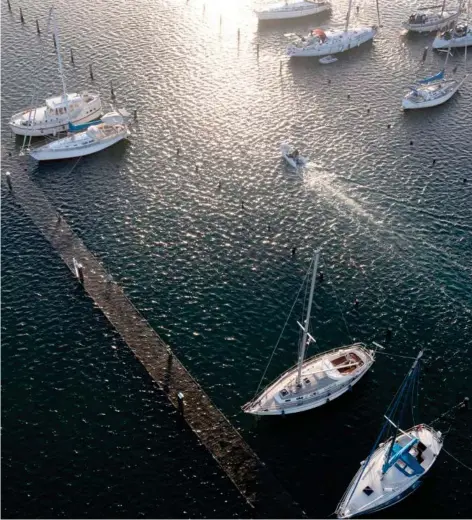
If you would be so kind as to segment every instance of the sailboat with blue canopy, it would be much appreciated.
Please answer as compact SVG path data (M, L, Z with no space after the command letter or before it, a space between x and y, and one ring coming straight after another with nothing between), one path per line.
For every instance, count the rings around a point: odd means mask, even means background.
M443 435L428 425L420 423L404 431L400 425L404 420L407 411L411 409L413 416L417 397L420 360L423 354L420 351L385 415L385 422L371 452L357 472L337 507L336 512L338 518L349 518L378 512L399 502L411 494L420 484L422 478L433 465L443 446Z
M418 83L422 84L426 84L431 83L431 82L440 80L444 78L444 69L438 73L434 75L421 80L418 80Z

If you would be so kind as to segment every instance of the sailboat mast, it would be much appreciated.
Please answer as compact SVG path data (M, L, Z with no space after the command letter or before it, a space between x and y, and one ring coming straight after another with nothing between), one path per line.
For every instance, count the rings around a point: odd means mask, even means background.
M349 0L349 4L348 11L346 19L345 32L348 30L349 23L350 19L352 3L352 0Z
M306 318L304 322L303 335L299 351L298 371L296 381L296 385L300 384L301 378L302 367L305 355L307 338L312 305L317 273L318 266L320 254L319 249L315 253L313 272L308 303L307 310Z
M53 27L54 35L56 42L57 49L58 68L62 83L63 90L63 94L67 109L68 113L68 103L66 87L65 79L63 71L61 52L60 40L58 30L56 17L54 7L52 7L53 21Z
M382 475L388 470L388 462L390 459L399 429L398 423L395 428L394 434L393 434L390 446L386 456L385 463L382 468ZM415 370L418 363L423 354L423 351L420 351L415 360L402 386L402 390L399 395L397 399L401 399L401 395L404 391L410 378Z

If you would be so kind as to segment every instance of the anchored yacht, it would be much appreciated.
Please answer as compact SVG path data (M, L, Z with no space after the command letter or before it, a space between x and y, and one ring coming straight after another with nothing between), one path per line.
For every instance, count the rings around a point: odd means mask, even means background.
M267 20L277 20L298 18L322 13L331 9L331 4L327 1L303 0L297 0L293 1L288 1L272 4L262 9L254 11L260 21Z

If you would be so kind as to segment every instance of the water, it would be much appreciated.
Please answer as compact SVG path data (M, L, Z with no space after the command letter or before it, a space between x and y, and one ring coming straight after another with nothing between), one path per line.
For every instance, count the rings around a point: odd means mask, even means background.
M471 391L472 226L471 129L472 86L468 81L448 104L422 113L403 113L399 107L404 90L415 78L439 71L445 55L430 53L422 64L423 49L433 36L407 37L398 29L411 8L404 2L382 6L382 30L374 44L359 48L330 66L319 66L316 60L285 61L286 32L307 32L316 19L258 28L250 2L189 1L77 2L57 3L69 90L99 89L107 103L111 79L120 105L138 109L139 122L130 140L93 157L38 166L27 157L17 157L22 141L12 139L5 124L11 114L28 105L35 84L40 99L61 90L51 41L39 66L40 48L34 25L36 16L45 24L46 8L30 1L21 3L27 23L23 28L16 13L2 12L2 153L29 173L121 284L134 302L290 492L312 517L329 516L374 440L384 410L411 361L382 357L353 393L323 409L284 420L254 422L240 413L240 406L253 395L315 248L322 247L325 281L315 294L314 329L320 346L327 349L354 339L383 341L387 326L394 330L390 351L409 356L426 346L428 370L423 374L418 420L430 421ZM214 517L248 516L251 512L191 433L178 427L174 413L138 364L6 191L2 197L3 291L3 516ZM443 453L421 489L402 504L382 513L384 517L467 517L470 512L470 473ZM290 320L267 376L272 379L294 362L298 326ZM446 442L446 449L472 467L470 424L461 416ZM311 161L304 175L296 175L281 163L278 147L283 140L293 142ZM342 1L321 25L341 26L347 8ZM362 1L359 23L375 23L375 6ZM458 51L448 62L462 73L463 51ZM93 61L95 81L92 85L87 71ZM75 67L66 58L74 47ZM289 257L292 246L298 246L296 258Z

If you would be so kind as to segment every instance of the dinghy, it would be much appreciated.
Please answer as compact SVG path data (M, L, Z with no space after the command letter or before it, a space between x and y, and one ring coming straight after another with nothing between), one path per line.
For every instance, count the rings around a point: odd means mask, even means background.
M287 161L289 165L295 168L303 167L307 162L305 158L299 154L299 151L293 147L287 144L283 144L281 147L281 153L283 158Z
M324 64L330 64L338 61L338 59L336 57L329 55L325 57L319 59L319 63Z
M361 462L361 466L351 482L336 509L337 518L350 518L366 514L374 514L401 501L412 493L420 484L422 479L434 464L443 446L443 435L431 426L420 424L405 430L401 429L400 421L414 401L418 386L419 364L422 352L420 352L403 382L385 416L386 421L367 459Z
M258 416L294 414L319 407L346 393L365 375L372 365L375 359L375 351L367 348L364 344L358 343L334 349L305 359L306 350L310 343L315 341L309 331L312 303L320 254L318 250L313 260L313 270L305 320L298 324L302 331L302 335L298 350L299 354L297 365L286 371L258 395L242 407L244 412Z

